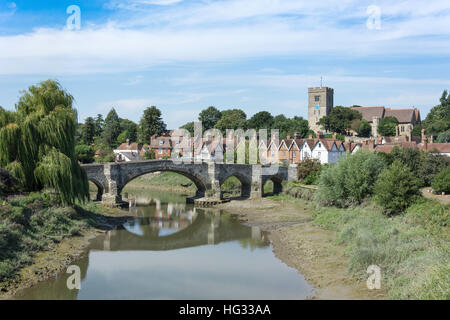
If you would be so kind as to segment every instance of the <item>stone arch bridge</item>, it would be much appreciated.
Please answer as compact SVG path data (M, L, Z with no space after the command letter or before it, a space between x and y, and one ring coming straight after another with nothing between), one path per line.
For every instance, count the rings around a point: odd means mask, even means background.
M170 160L151 160L147 161L138 161L115 163L81 165L86 172L88 179L94 183L98 188L97 200L101 200L104 202L117 203L122 201L121 191L131 181L136 178L147 173L169 171L178 173L190 179L197 187L196 197L203 197L207 195L211 198L222 198L221 186L228 178L234 176L241 182L242 189L240 194L244 197L258 198L263 196L263 186L268 180L272 180L274 184L274 193L279 193L282 189L281 182L286 181L295 180L297 176L297 172L296 168L273 165L268 166L239 164L233 164L206 162L186 162Z

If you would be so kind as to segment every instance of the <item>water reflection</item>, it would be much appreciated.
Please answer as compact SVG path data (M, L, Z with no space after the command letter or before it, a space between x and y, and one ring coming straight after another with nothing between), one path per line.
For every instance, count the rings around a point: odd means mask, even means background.
M23 292L19 299L260 299L299 299L312 295L312 289L294 269L289 268L273 256L267 235L257 227L249 227L240 223L238 217L224 212L211 211L195 208L182 202L164 202L158 198L152 197L146 206L130 208L136 219L92 241L87 257L73 263L80 267L82 280L81 290L68 290L66 284L69 274L61 274L55 279L44 282Z

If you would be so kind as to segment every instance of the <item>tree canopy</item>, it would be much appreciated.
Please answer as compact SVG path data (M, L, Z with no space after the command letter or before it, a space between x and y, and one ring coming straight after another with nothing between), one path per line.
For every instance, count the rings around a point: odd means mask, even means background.
M329 114L321 118L318 123L323 129L327 131L334 132L342 134L346 134L351 127L353 120L361 120L362 116L360 112L352 109L341 106L337 106L334 108L332 108Z
M445 90L442 95L440 99L440 104L432 108L426 118L423 122L423 125L426 131L427 135L437 136L441 133L450 130L450 94Z
M166 125L162 119L162 113L156 106L152 106L145 109L142 117L139 124L139 139L141 143L150 143L150 137L155 134L159 135L163 133L166 129Z
M202 123L203 129L203 130L207 130L213 128L221 118L222 117L222 113L216 108L213 106L208 107L208 108L201 111L198 118L201 123Z
M397 126L399 122L398 122L397 118L390 116L392 117L386 117L380 120L378 127L378 134L382 136L395 136L396 132L396 126Z
M248 122L248 127L256 130L263 129L269 129L272 127L274 119L272 115L269 112L265 111L261 111L252 116Z
M79 165L75 153L76 110L72 108L73 97L62 88L57 81L47 80L36 86L29 87L27 91L23 91L16 106L16 112L6 111L0 107L0 166L11 172L20 183L25 191L37 191L45 187L54 188L58 193L63 203L71 204L78 200L83 201L89 199L89 188L86 175Z
M225 110L221 112L222 115L220 120L215 124L214 128L221 130L224 135L227 129L240 129L247 130L247 117L245 112L239 109L228 109L230 110Z

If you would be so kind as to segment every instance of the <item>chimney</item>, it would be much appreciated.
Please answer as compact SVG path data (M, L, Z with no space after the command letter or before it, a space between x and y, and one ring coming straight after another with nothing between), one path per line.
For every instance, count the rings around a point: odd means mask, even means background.
M321 131L317 131L316 134L316 138L323 138L323 133L322 135Z
M337 134L335 133L334 132L332 137L334 141L335 140L337 139Z
M395 134L397 138L400 134L399 133L399 127L398 124L395 128L396 134Z
M131 140L127 139L126 140L127 145L130 145L130 141Z
M299 132L295 132L294 134L294 138L297 139L301 139L302 138L300 133Z
M313 139L313 134L311 132L309 135L309 139Z
M434 136L430 136L432 137L429 139L431 139L430 143L433 144L434 142Z
M291 135L289 134L287 134L286 139L291 139Z

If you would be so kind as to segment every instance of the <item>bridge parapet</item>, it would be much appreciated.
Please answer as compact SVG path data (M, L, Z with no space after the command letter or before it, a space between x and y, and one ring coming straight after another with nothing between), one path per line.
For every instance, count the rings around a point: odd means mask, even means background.
M116 163L96 164L82 165L88 177L99 189L97 199L109 203L117 203L122 201L121 193L126 184L138 177L145 174L154 172L171 171L181 174L193 181L197 188L197 197L201 197L205 196L213 198L222 198L221 186L229 177L234 176L241 182L242 188L241 192L242 196L253 198L259 198L263 196L264 184L269 180L274 181L274 193L281 192L282 188L281 183L284 181L289 181L297 178L296 168L291 168L280 166L269 166L204 162L181 162L169 160L152 160L148 161L139 161Z

